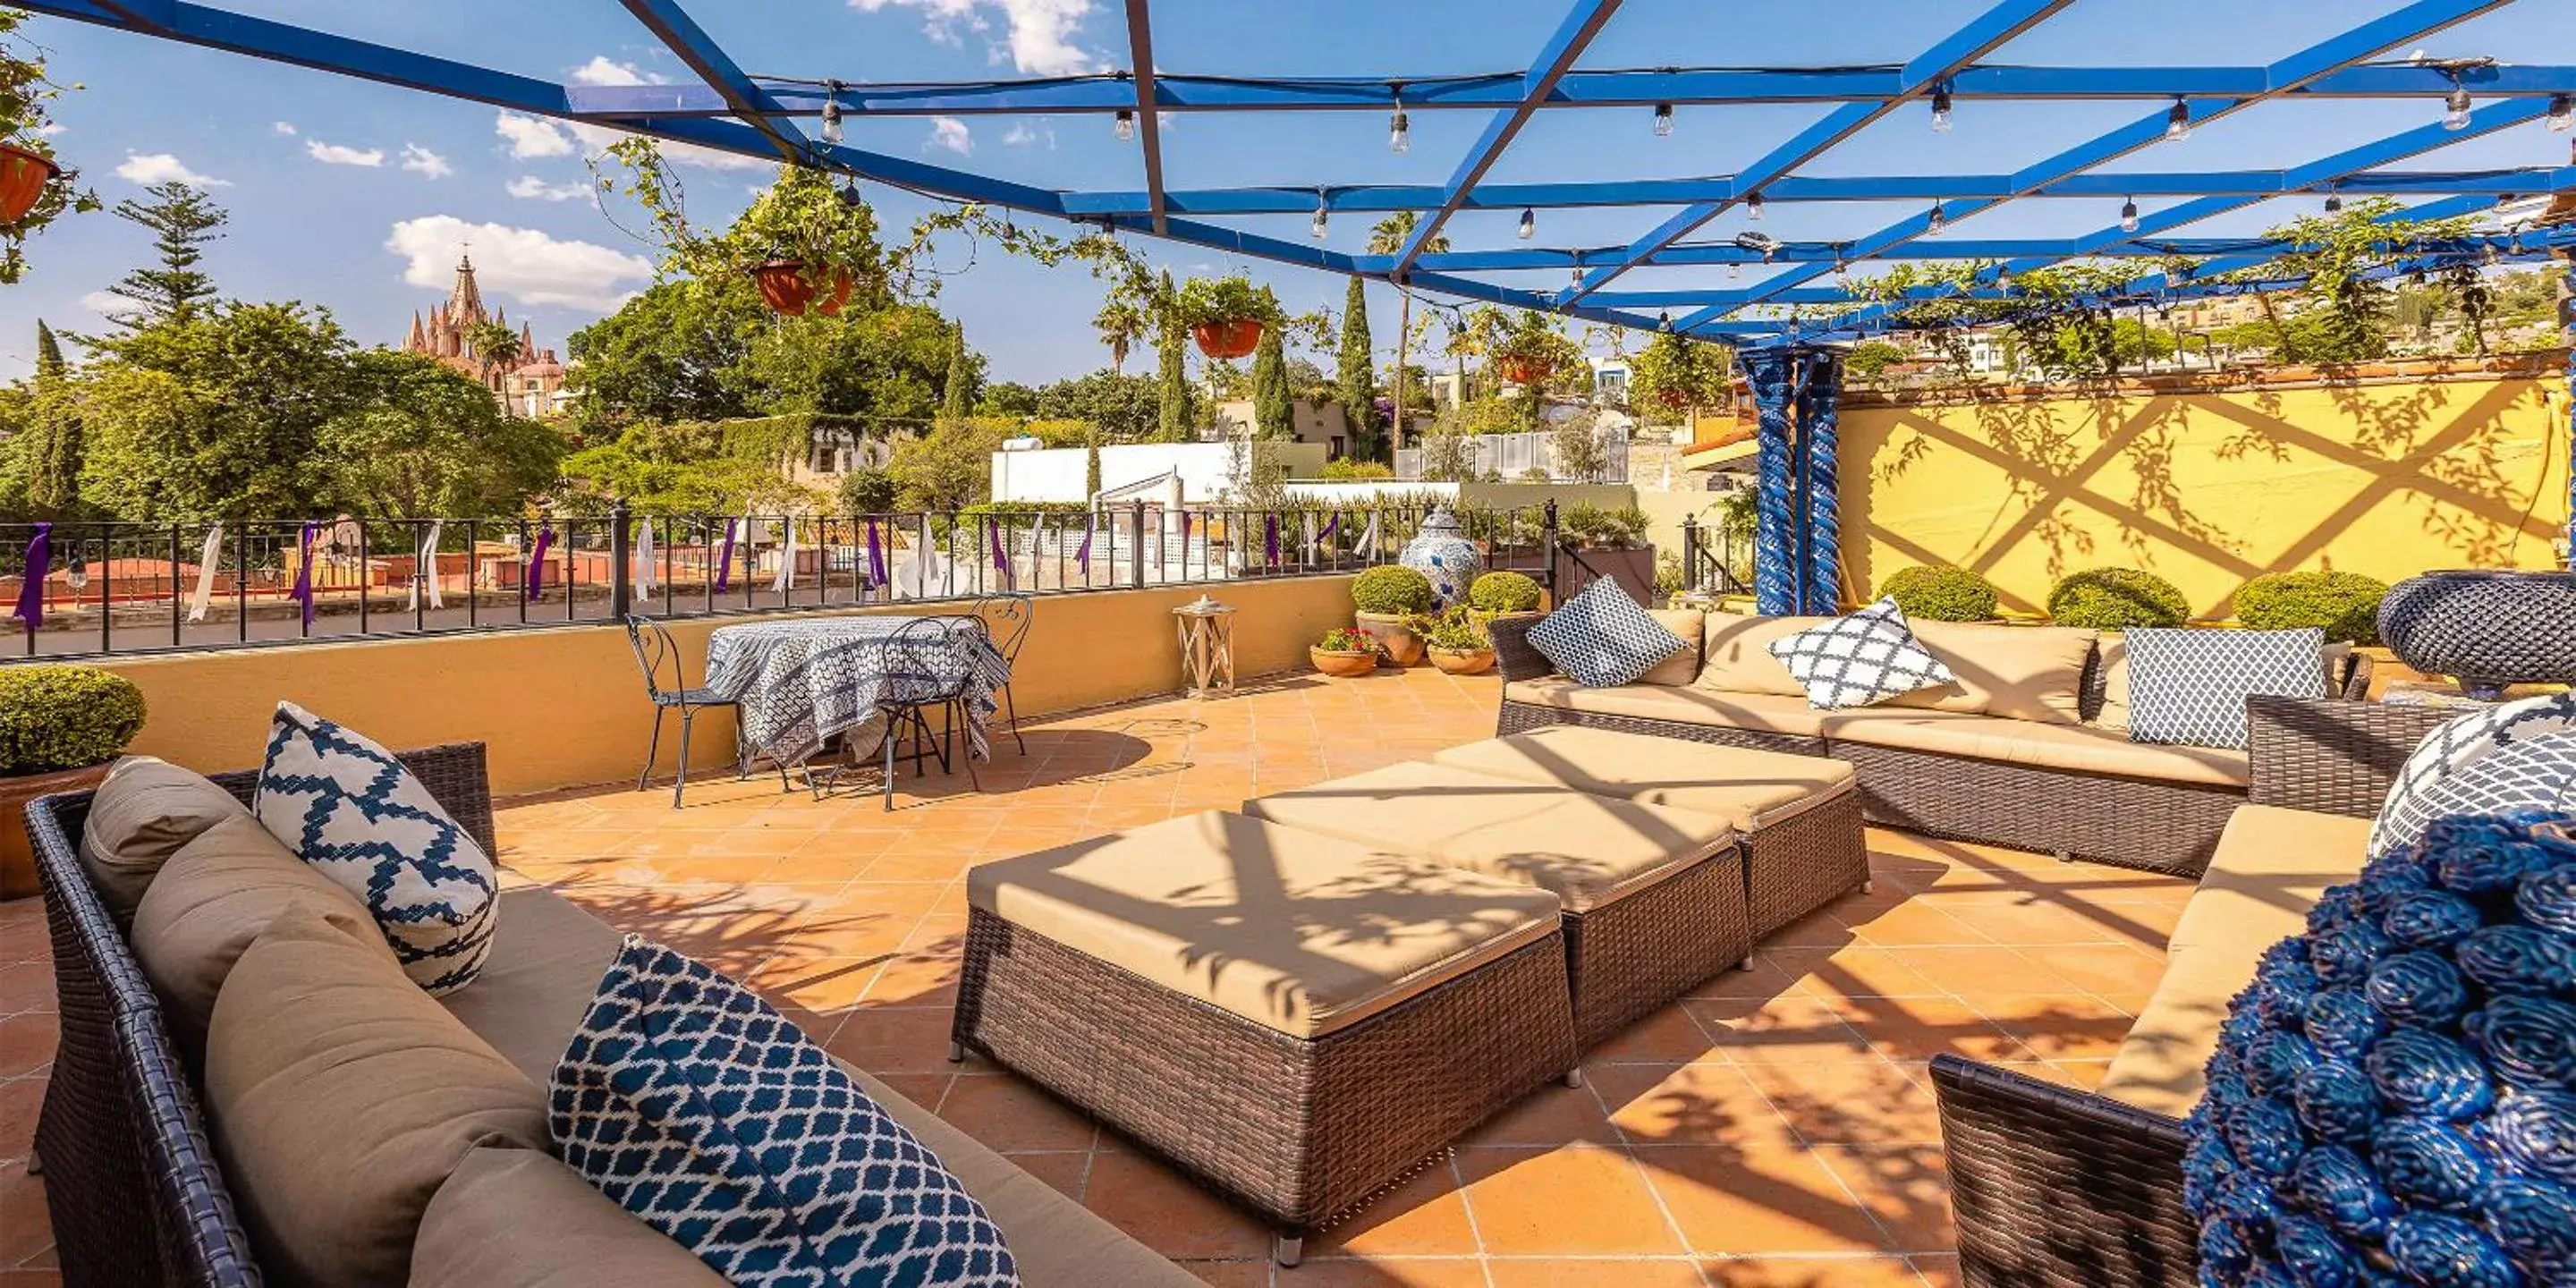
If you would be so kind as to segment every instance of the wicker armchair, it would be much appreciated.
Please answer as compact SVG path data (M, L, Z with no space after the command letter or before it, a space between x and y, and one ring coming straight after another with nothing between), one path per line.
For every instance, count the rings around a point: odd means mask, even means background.
M40 797L25 809L51 933L62 1032L34 1138L64 1280L72 1284L179 1284L253 1288L262 1278L216 1163L194 1088L130 946L89 882L77 852L92 792ZM484 748L480 743L449 745L400 756L436 799L489 853L495 848ZM216 776L213 780L247 803L256 789L255 771Z
M1963 1281L1974 1288L2086 1288L2106 1284L2190 1287L2197 1282L2196 1225L2182 1207L2181 1193L2184 1138L2180 1121L1973 1061L1941 1054L1931 1064L1951 1179ZM2374 814L2407 753L2453 712L2352 702L2259 697L2249 700L2253 778L2250 803L2355 816Z

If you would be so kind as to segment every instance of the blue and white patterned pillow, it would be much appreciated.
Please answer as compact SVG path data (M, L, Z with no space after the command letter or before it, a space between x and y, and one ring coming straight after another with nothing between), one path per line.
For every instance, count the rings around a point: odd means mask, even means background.
M1614 687L1634 683L1655 666L1689 645L1647 613L1615 580L1598 578L1529 630L1528 642L1568 677L1588 687Z
M1812 709L1837 710L1866 706L1922 689L1953 683L1956 677L1948 666L1918 643L1895 600L1884 598L1864 608L1771 642L1769 650L1807 691Z
M932 1151L867 1097L835 1062L756 995L698 961L629 935L551 1081L549 1126L563 1161L639 1218L680 1243L735 1285L818 1287L839 1286L1017 1285L1019 1274L997 1226Z
M493 861L393 754L363 736L283 701L278 706L254 801L254 815L280 842L357 897L371 913L410 978L433 996L451 992L473 982L489 953L497 904Z
M2422 741L2401 768L2372 827L2367 849L2375 857L2418 843L2433 820L2449 813L2490 811L2463 808L2449 786L2455 778L2471 774L2484 760L2540 740L2576 735L2576 694L2553 694L2507 703L2459 716L2438 727ZM2467 790L2473 798L2483 793L2484 775Z
M2324 633L2320 628L2273 631L2210 629L2131 629L2125 633L2130 671L2130 740L2137 743L2243 749L2249 741L2245 699L2254 695L2317 699L2327 697L2323 663Z

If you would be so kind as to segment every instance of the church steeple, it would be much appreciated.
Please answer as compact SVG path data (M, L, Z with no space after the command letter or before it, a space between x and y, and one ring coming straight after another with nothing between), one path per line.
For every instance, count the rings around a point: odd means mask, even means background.
M469 253L461 253L454 284L447 306L449 317L454 324L461 327L483 319L484 310Z

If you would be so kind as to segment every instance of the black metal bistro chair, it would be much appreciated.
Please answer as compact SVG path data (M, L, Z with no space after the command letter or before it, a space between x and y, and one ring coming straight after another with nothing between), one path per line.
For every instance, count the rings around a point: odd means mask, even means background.
M1017 657L1033 623L1034 597L1025 593L999 593L978 598L971 609L972 616L1001 657L1006 667L1015 669ZM1011 696L1011 684L1007 679L1000 687L1000 698L1015 741L1022 755L1026 754L1025 743L1017 726L1015 705Z
M888 721L882 753L884 809L892 811L898 742L909 736L915 774L920 774L926 757L936 757L945 772L952 772L951 749L955 733L967 726L971 673L955 664L952 633L965 627L954 617L925 617L911 621L891 634L884 645L883 690L877 705ZM980 792L970 734L964 756L971 783ZM942 715L940 730L934 732L925 713L936 708Z
M739 708L738 700L712 689L687 686L684 656L674 637L658 621L630 613L624 620L631 647L642 671L656 713L647 762L639 774L637 791L645 790L658 756L658 746L666 714L676 709L682 717L673 803L677 809L683 801L693 720L698 711L714 708ZM790 785L783 765L780 769L782 788ZM738 771L737 782L746 775Z

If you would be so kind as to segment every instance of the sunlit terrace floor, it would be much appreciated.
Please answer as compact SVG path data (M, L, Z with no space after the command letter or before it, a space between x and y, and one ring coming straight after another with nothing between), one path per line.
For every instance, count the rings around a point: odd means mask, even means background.
M2040 1076L2088 1087L2156 979L2188 882L1873 831L1874 894L1850 898L1763 945L1754 971L1726 973L1590 1057L1585 1087L1542 1091L1391 1195L1309 1245L1306 1266L1273 1270L1262 1230L1009 1074L943 1059L964 916L962 872L976 863L1371 768L1492 733L1499 683L1491 677L1457 680L1424 668L1346 683L1290 678L1225 700L1149 702L1033 725L1023 759L1004 737L976 795L959 778L921 782L889 815L866 793L819 803L768 780L692 784L689 808L674 813L665 791L598 790L516 803L498 821L515 879L547 882L620 927L659 938L752 982L826 1043L1212 1283L1297 1285L1908 1285L1955 1282L1944 1175L1925 1061L1942 1050L2010 1063ZM0 909L0 1288L52 1281L38 1183L23 1171L55 1029L40 907L28 899Z

